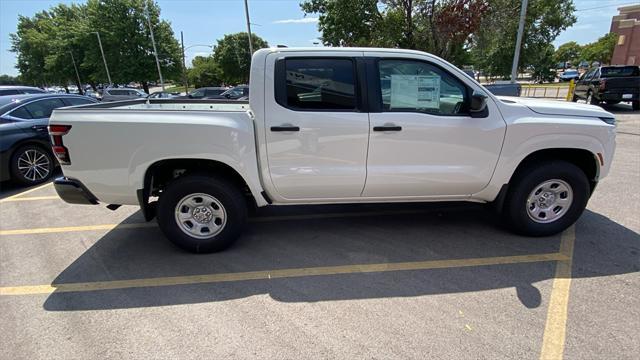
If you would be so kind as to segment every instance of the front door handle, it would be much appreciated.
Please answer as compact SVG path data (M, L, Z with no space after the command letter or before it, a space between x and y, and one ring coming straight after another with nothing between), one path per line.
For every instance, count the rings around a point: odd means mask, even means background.
M289 132L300 131L300 129L298 126L294 126L290 124L283 124L279 126L274 126L270 127L270 130L273 132Z
M401 126L397 126L394 124L386 124L383 126L375 126L373 127L373 131L401 131L402 129L402 127Z

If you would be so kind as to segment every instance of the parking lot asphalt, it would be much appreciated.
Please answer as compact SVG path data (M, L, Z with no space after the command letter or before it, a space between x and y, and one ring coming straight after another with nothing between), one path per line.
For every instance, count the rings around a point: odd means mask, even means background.
M170 245L154 223L144 223L137 207L123 207L113 212L102 206L73 206L58 200L51 185L24 190L3 183L0 200L0 357L4 359L72 358L396 358L497 359L505 358L636 359L640 350L640 114L614 107L618 121L617 151L610 176L601 182L579 222L562 234L546 238L525 238L508 233L485 206L474 204L423 204L311 206L260 209L252 218L238 244L222 254L190 255Z

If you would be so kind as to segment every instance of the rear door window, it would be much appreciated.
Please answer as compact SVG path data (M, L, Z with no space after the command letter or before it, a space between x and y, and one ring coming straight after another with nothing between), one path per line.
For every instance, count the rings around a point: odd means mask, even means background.
M0 96L5 95L15 95L23 93L15 89L6 89L4 90L0 90Z
M93 101L87 99L77 98L65 98L64 101L67 104L71 106L80 105L84 105L94 103Z
M285 60L285 73L277 75L285 77L286 84L285 88L277 87L276 92L276 97L279 104L294 110L310 110L351 111L356 109L356 79L354 61L349 58L291 58ZM239 91L241 96L243 91Z
M9 113L10 116L21 119L32 119L32 117L30 113L26 110L24 106L22 106L18 108Z
M52 98L50 99L45 99L36 101L25 105L26 110L31 114L34 119L49 118L53 110L57 108L65 106L65 104L58 98Z

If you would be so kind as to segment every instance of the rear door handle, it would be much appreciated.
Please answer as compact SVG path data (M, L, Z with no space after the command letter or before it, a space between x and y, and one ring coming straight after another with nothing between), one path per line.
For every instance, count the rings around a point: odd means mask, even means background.
M300 128L298 126L294 126L290 124L285 124L278 126L274 126L270 127L270 130L273 132L295 132L300 131Z
M386 124L383 126L375 126L373 127L373 131L383 131L381 132L388 131L401 131L402 129L402 127L401 126L397 126L393 124Z

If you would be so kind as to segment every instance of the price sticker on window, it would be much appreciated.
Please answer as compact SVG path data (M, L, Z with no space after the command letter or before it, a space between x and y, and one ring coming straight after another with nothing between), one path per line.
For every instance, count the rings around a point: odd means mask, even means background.
M418 109L436 109L440 107L440 76L434 75L391 75L391 85L390 108L395 109L409 108Z

